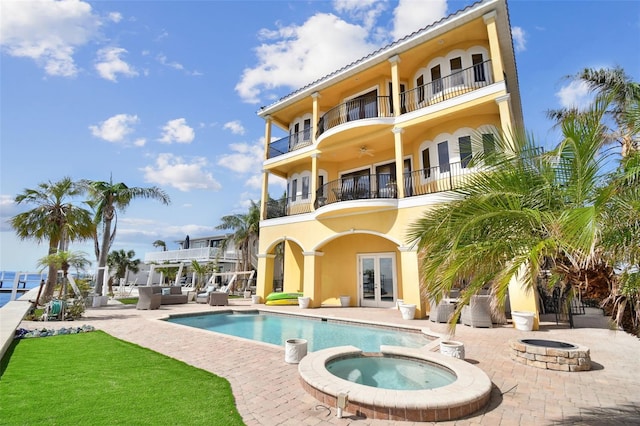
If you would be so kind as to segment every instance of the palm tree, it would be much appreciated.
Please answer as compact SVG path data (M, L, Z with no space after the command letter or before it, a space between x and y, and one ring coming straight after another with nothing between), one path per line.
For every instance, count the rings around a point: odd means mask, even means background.
M167 251L167 249L165 241L161 240L157 240L153 242L153 245L155 248L162 247L162 251Z
M604 167L610 155L601 149L605 131L602 121L610 100L605 97L598 99L587 113L567 115L561 124L563 139L553 151L541 154L533 139L526 135L514 135L510 141L499 140L500 150L489 158L479 157L473 161L484 161L493 166L470 177L465 185L451 194L451 201L426 212L408 228L408 240L418 246L425 295L436 302L458 282L464 280L468 285L461 295L462 301L455 313L456 320L463 306L485 286L490 286L494 299L494 308L503 308L511 278L524 271L523 281L528 289L535 292L538 276L543 266L551 271L551 283L565 283L569 289L572 278L600 265L597 245L608 200L607 193L600 188L604 178Z
M201 288L206 278L206 275L216 270L217 266L215 262L209 263L201 264L195 260L192 260L191 264L191 268L194 272L196 274L197 278L194 288L196 292Z
M606 308L611 307L612 316L616 318L616 323L631 331L636 335L640 335L640 184L640 151L633 151L623 160L620 168L613 172L608 189L612 194L606 210L605 223L602 236L603 251L607 257L608 264L615 265L620 272L613 281L611 291L603 304Z
M128 187L126 184L100 181L91 181L85 180L80 182L84 190L88 192L91 200L91 204L95 211L95 225L102 223L102 240L99 246L97 232L94 236L95 249L99 272L107 265L108 252L115 238L117 225L117 210L124 211L132 200L140 198L150 198L158 200L166 205L170 204L170 198L164 191L157 187ZM104 274L99 273L96 282L95 293L102 294ZM113 232L111 229L113 223Z
M216 227L216 229L230 229L234 232L226 239L234 242L235 248L241 252L241 264L240 266L242 271L248 271L252 268L251 259L251 250L258 239L259 235L259 226L260 216L259 205L252 200L247 214L240 214L228 215L221 218L221 224ZM249 285L248 281L245 286Z
M67 292L68 272L70 267L82 270L91 264L91 260L87 259L87 254L83 252L61 251L46 256L38 260L38 266L47 266L54 264L56 268L62 270L63 274L62 286L60 290L59 297L66 298L67 296Z
M631 151L640 149L638 122L638 106L640 102L640 83L632 81L622 68L617 67L610 69L606 68L598 69L586 68L574 75L566 78L585 83L594 94L611 97L611 101L606 115L611 118L617 127L607 132L604 142L608 144L618 142L622 148L621 153L623 157L628 155ZM578 113L575 109L552 110L547 113L549 117L561 123L567 114Z
M107 265L111 268L115 268L114 276L109 278L108 285L108 292L112 294L112 286L113 278L119 281L121 279L125 279L125 282L129 271L137 273L139 270L140 259L134 259L135 255L135 250L130 250L126 251L121 249L121 250L110 252L107 258Z
M66 241L77 241L91 238L95 232L95 226L91 218L91 213L87 210L76 206L69 200L81 193L77 185L68 176L57 182L40 183L36 189L26 189L20 194L15 197L15 203L20 204L24 203L36 205L33 209L17 215L10 219L10 224L20 239L31 239L39 242L48 241L48 255L57 254L60 244ZM57 268L54 261L49 266L47 284L42 298L47 301L52 297L57 278Z

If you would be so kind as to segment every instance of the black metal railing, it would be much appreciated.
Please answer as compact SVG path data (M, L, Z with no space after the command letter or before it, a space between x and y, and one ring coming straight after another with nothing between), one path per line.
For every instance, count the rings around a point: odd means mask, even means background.
M270 143L269 146L268 158L272 158L308 146L312 144L311 129L305 129L305 130L292 134Z
M339 125L352 121L371 118L386 117L392 117L390 96L367 96L360 98L352 99L331 109L320 118L318 123L317 136L319 136L328 130Z
M348 176L325 184L316 191L315 208L321 207L325 205L343 201L359 200L379 198L397 198L397 188L395 178L390 174L379 174L375 175Z
M446 191L452 190L461 187L468 175L473 172L466 161L446 164L414 171L404 174L404 187L405 197L417 196Z
M491 84L491 73L489 72L490 60L483 62L428 83L406 92L401 93L401 101L402 111L410 112L450 99Z
M296 197L290 197L279 200L274 200L267 202L266 207L267 210L266 219L270 219L293 215L302 214L311 212L311 195L307 194L306 196L297 195Z

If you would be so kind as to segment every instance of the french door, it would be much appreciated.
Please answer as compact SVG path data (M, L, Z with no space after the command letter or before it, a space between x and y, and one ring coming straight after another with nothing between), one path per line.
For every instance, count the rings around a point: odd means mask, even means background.
M397 293L397 287L395 257L394 253L375 253L373 254L364 254L358 255L359 292L360 302L360 306L377 307L390 307L394 306Z

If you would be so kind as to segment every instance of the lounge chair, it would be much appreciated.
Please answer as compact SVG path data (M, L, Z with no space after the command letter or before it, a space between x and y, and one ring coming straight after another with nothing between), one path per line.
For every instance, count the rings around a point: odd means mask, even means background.
M229 291L229 286L224 286L217 290L215 285L208 285L205 289L205 291L197 294L196 297L196 303L210 303L210 295L215 292L220 293L224 293L228 295Z
M462 324L474 327L492 327L492 322L490 302L490 295L475 295L471 297L469 305L464 306L461 313L461 322Z
M149 286L140 286L138 288L139 298L135 309L144 310L150 310L157 309L161 306L162 294L160 293L154 292L153 287Z

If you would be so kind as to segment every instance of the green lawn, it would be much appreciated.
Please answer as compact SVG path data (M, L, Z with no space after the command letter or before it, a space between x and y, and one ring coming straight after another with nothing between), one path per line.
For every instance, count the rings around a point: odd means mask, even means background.
M224 379L176 360L133 344L119 340L100 331L86 333L18 340L10 347L0 365L0 423L8 425L140 425L244 425L237 411L229 383Z

